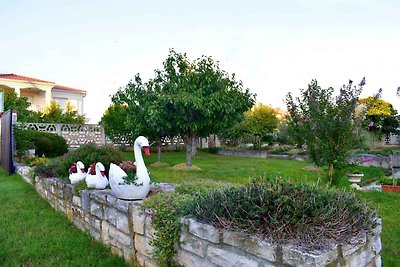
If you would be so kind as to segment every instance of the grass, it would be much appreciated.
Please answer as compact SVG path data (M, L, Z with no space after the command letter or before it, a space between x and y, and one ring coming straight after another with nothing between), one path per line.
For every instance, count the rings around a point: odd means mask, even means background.
M192 171L170 170L171 166L185 162L185 156L184 152L169 152L163 154L163 161L171 165L164 167L154 167L149 165L157 161L157 154L153 153L149 158L145 158L146 165L149 169L153 180L157 182L165 182L180 183L187 181L198 179L210 179L228 182L244 183L253 177L259 177L269 175L273 176L294 177L304 181L308 180L317 181L317 175L315 171L307 171L302 169L312 164L308 162L295 161L276 159L268 159L237 157L210 154L203 152L198 152L198 154L193 160L193 164L201 168L201 171ZM124 152L124 160L133 160L133 152Z
M19 175L8 176L1 170L0 178L0 266L126 266L123 258L111 254L110 250L100 243L94 240L86 233L77 229L74 225L67 220L65 216L51 208L47 201L41 198L31 186L29 186Z
M150 171L152 179L157 182L166 182L181 183L185 181L194 181L197 179L207 179L225 182L243 183L253 177L268 176L277 176L288 177L301 181L307 181L316 182L318 178L316 171L303 170L304 168L311 165L311 163L298 161L275 159L270 158L266 159L238 157L217 155L199 152L192 162L203 170L199 171L186 171L172 170L169 166L159 167L148 166L157 161L157 155L153 154L145 160ZM400 194L381 192L358 192L359 196L366 199L374 207L378 208L378 213L383 221L383 231L381 235L383 244L382 257L384 266L400 266L400 226L399 222L400 214ZM163 154L163 162L167 163L171 166L185 162L185 156L183 152L169 152ZM383 174L386 170L382 168L368 167L358 167L364 174L363 180L373 180ZM345 178L346 172L337 186L344 188L349 188L349 182ZM133 152L124 152L125 159L133 160Z

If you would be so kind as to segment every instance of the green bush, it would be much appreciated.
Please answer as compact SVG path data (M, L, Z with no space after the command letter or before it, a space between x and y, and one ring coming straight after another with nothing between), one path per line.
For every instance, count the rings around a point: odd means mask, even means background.
M68 176L59 176L58 173L62 172L63 166L60 160L53 160L46 164L39 165L35 167L34 171L34 175L37 176L45 178L52 177L65 178Z
M32 138L31 131L25 130L20 127L16 126L14 126L14 137L16 145L16 150L17 150L16 154L19 158L21 161L24 154L25 156L27 150L30 149L35 148Z
M289 242L309 248L327 245L333 241L340 242L347 242L353 237L363 233L372 228L376 213L368 207L366 203L360 200L352 193L330 189L325 189L310 185L302 184L294 184L288 181L276 180L265 180L253 182L243 186L228 187L212 191L206 194L197 194L184 204L183 213L191 215L199 221L212 224L217 227L261 235L278 243Z
M97 162L101 162L105 167L107 175L108 175L109 167L110 163L118 164L122 162L123 155L121 151L117 148L110 146L97 146L92 143L81 146L81 147L75 150L72 150L67 153L61 157L61 160L63 167L57 174L61 177L68 177L68 168L75 162L80 161L84 163L86 169L88 169L91 164Z
M62 155L68 151L68 145L63 137L53 133L41 132L33 130L26 130L19 127L14 127L14 134L16 145L16 149L18 150L17 155L21 157L24 155L27 149L33 148L36 150L35 154L39 156L45 155L47 157L56 157Z
M68 151L68 146L65 139L63 137L56 134L44 132L32 131L34 132L33 137L33 142L35 146L36 151L35 152L36 155L39 156L45 155L47 157L55 157L60 156L64 154Z

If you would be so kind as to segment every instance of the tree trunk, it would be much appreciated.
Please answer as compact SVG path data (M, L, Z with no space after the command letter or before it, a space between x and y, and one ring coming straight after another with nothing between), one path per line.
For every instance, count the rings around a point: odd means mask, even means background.
M161 142L162 144L161 140L159 140L158 145L158 163L161 163Z
M195 150L196 144L195 136L191 134L190 134L185 137L186 150L186 166L192 166L192 159L194 155L195 152L192 150Z

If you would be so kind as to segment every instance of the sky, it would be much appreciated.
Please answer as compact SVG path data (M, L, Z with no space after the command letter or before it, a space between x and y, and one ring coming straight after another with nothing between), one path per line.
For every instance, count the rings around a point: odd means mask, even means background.
M257 101L275 107L285 108L284 100L287 93L299 94L299 88L306 88L311 79L317 79L321 86L338 89L350 79L358 83L365 75L366 83L362 96L370 96L383 87L382 99L391 102L400 112L400 97L396 97L396 90L400 85L400 1L374 0L322 1L318 0L288 1L265 0L193 1L163 0L143 1L133 0L121 1L67 0L62 1L32 0L28 1L10 0L0 0L0 73L13 73L53 81L58 84L88 90L84 102L84 111L90 123L97 123L111 102L110 96L132 79L139 72L144 80L151 78L155 69L161 68L170 48L174 48L177 52L185 52L192 61L202 55L211 56L220 63L222 69L237 76L250 91L257 94Z

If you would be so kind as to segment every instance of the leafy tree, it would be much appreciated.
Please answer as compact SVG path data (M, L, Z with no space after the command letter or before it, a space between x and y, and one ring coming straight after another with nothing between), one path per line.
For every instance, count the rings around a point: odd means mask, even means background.
M251 94L248 89L243 89L242 82L235 79L235 75L230 76L224 71L220 69L219 64L210 57L203 56L192 62L187 58L186 54L180 54L171 49L169 54L163 65L163 70L156 72L156 81L162 84L161 90L157 93L160 105L164 111L165 119L171 123L172 128L184 138L186 146L186 166L192 166L192 159L196 146L196 139L199 137L206 137L211 134L217 133L226 128L230 127L242 119L243 113L253 106L254 102L254 95Z
M80 124L84 124L85 120L85 118L83 115L79 115L77 112L70 103L67 103L65 113L58 104L54 101L52 101L49 106L47 106L42 116L42 118L43 122L48 123L59 123Z
M246 112L243 120L234 126L223 133L224 137L230 140L235 139L241 142L252 142L254 147L260 147L261 142L271 142L273 137L272 135L276 129L279 122L277 116L277 111L274 109L261 103L255 106Z
M127 106L122 104L112 104L105 112L100 120L100 124L104 127L106 135L114 142L116 142L121 139L131 140L133 135L132 131L126 124L128 116Z
M117 120L122 119L125 115L125 122L121 122L121 124L117 129L115 123L106 125L106 131L118 131L119 136L123 136L133 142L138 135L146 135L150 140L154 140L158 141L158 161L161 162L161 140L168 136L172 136L177 133L171 129L172 125L166 115L168 111L163 109L161 102L161 84L159 80L152 79L144 84L138 73L134 79L129 82L127 86L120 88L116 94L112 98L113 105L117 106L105 116L103 121L111 120L111 116L115 116Z
M364 78L357 88L351 81L342 87L338 96L334 98L333 96L334 88L323 89L319 86L316 80L312 80L307 89L300 90L300 97L293 98L291 93L288 94L286 100L287 107L290 115L288 123L292 131L298 138L298 140L302 140L307 147L307 151L310 157L317 166L329 166L328 173L330 182L332 183L334 174L336 168L341 168L346 162L350 149L354 147L358 140L359 127L361 126L362 116L356 116L356 107L358 103L358 99L366 80Z
M385 101L381 99L377 99L372 96L358 100L359 103L369 107L366 111L366 117L363 124L368 130L372 132L380 138L383 134L387 135L391 133L396 133L399 126L399 121L397 118L397 112L390 103Z
M40 122L42 121L41 116L42 115L40 112L36 112L28 110L31 104L29 102L27 97L18 97L16 93L14 92L4 92L4 106L5 110L7 110L11 109L17 113L19 122Z

